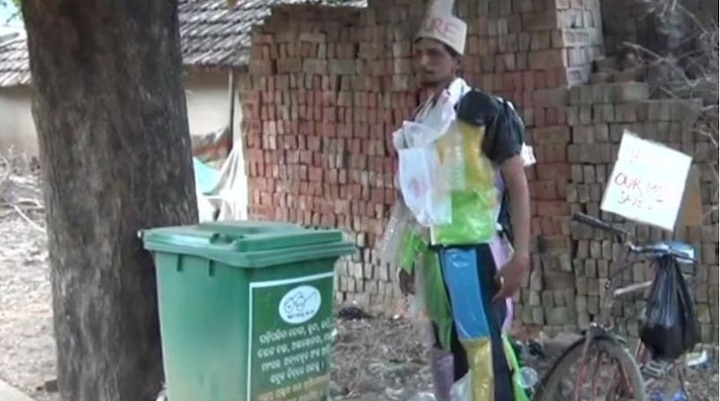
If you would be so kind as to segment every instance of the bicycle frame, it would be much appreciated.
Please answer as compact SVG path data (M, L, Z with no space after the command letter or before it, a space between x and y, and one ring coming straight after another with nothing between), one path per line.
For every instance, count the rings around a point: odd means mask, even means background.
M611 329L614 326L611 318L612 308L614 304L615 298L626 295L642 291L652 286L654 280L647 281L622 287L618 287L615 278L631 267L636 262L628 260L631 253L630 247L626 243L617 251L618 255L613 255L613 259L610 266L610 276L605 285L605 292L602 296L600 306L600 313L598 318L593 319L593 324L598 325L607 329Z
M649 261L654 268L656 275L658 268L662 268L666 258L672 258L674 263L690 259L696 268L694 256L689 257L681 251L674 251L671 247L663 248L644 247L636 245L630 240L632 236L629 232L591 216L580 213L574 213L573 220L597 229L614 234L614 244L622 244L622 246L614 248L610 265L610 274L600 294L599 314L595 315L588 329L583 331L583 337L573 347L582 344L582 350L580 358L582 366L576 377L575 389L579 389L584 379L587 367L584 362L587 360L589 347L597 340L611 341L621 346L627 345L626 341L614 332L614 321L612 314L614 302L617 297L642 291L653 286L657 277L644 282L625 286L618 286L617 277L637 262L636 258L630 258L631 254L645 254L644 261ZM684 358L669 362L654 360L649 350L639 341L632 357L633 370L637 369L645 373L646 367L650 377L643 375L645 387L659 379L663 378L665 374ZM636 377L636 373L628 371L623 365L618 370L620 374L620 378L613 379L611 385L613 394L632 394L633 389L628 386L628 380L629 374ZM574 400L580 401L577 391Z
M627 286L619 287L614 279L636 263L628 258L632 253L631 242L623 242L623 246L613 253L613 259L610 266L610 276L605 284L605 292L601 295L600 313L591 323L590 328L585 332L582 360L587 359L587 352L593 340L599 337L609 338L613 341L624 342L614 331L614 323L611 315L615 299L622 296L643 291L653 285L655 278L641 283L632 284ZM642 367L647 363L650 355L648 350L640 340L632 353L637 364ZM646 378L645 385L648 386L660 378ZM652 265L658 265L659 259L651 256L649 260ZM666 366L669 370L677 363L685 359L681 358ZM614 386L620 386L625 382L617 381ZM621 372L622 377L626 376L625 372ZM578 375L577 380L581 380L581 375Z
M605 292L602 294L600 302L600 312L598 317L594 317L590 325L589 329L585 331L583 349L581 356L582 361L586 360L589 347L595 339L600 337L612 339L612 341L623 342L613 331L613 322L611 316L613 304L616 297L641 291L652 285L653 280L642 283L623 287L618 287L615 278L634 264L636 262L628 260L631 253L631 250L628 242L623 242L623 246L618 249L614 252L610 267L610 276L605 284ZM584 371L579 372L576 378L576 388L578 388L585 375ZM635 355L637 357L642 351L642 344L640 343ZM617 382L616 386L625 382ZM579 401L577 398L577 393L574 401ZM624 371L621 375L625 376Z

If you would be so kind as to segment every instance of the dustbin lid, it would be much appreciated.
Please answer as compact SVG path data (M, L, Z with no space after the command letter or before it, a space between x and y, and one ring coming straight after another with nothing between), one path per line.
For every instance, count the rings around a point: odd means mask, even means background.
M253 268L330 257L337 257L355 252L355 246L344 239L343 231L305 228L294 224L274 222L244 222L210 222L192 226L165 227L140 231L140 235L144 242L145 249L157 252L172 253L204 257L234 266Z

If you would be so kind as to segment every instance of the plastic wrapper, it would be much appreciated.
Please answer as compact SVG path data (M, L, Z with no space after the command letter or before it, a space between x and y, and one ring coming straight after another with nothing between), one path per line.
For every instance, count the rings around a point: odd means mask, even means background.
M647 302L645 321L640 332L640 339L652 352L654 357L670 360L674 360L694 347L699 342L699 332L694 308L694 304L679 266L671 257L665 257L658 263L656 277Z
M444 305L437 305L444 300L437 296L427 297L428 293L437 293L438 289L433 286L437 284L437 277L430 273L440 273L436 254L425 246L417 256L414 266L414 288L415 290L410 302L410 316L412 323L420 330L422 343L429 348L433 348L436 342L432 327L432 323L440 323L431 321L431 309L436 309ZM452 377L449 383L452 384ZM444 291L444 287L439 290ZM438 269L433 272L432 269Z
M393 143L396 150L400 150L410 148L425 147L430 145L445 132L445 127L435 127L422 123L410 121L404 121L401 128L393 133Z
M481 361L468 361L475 366L479 366L480 370L472 370L457 382L453 382L453 358L450 352L433 348L431 356L431 363L434 386L434 399L438 401L475 401L479 397L490 400L494 399L494 391L493 384L488 382L483 378L479 379L486 383L481 386L475 385L476 377L486 374L493 375L492 371L488 371L489 366ZM522 383L522 372L508 337L503 336L503 342L507 358L507 362L514 374L513 381L514 401L529 401L529 397ZM489 347L489 343L478 343L474 345L470 344L470 348L477 359L488 358L492 357Z
M425 247L425 241L423 240L421 231L416 222L413 215L404 203L403 199L399 199L393 206L388 220L385 225L384 232L376 248L380 261L389 264L394 267L400 267L409 270L411 270L420 253Z
M398 199L392 207L390 211L390 217L385 224L385 229L381 238L376 247L377 254L381 262L390 264L396 266L400 264L401 257L399 255L400 250L407 239L415 231L412 215L402 199Z
M500 270L509 262L512 257L513 251L512 245L510 243L504 236L498 236L489 244L495 263L496 267ZM507 298L505 302L507 311L505 319L502 328L503 332L508 332L512 326L514 307L512 298Z
M495 175L493 168L489 161L477 155L481 154L480 146L485 132L485 126L478 127L458 121L449 127L448 132L438 140L436 146L441 157L441 170L447 178L462 174L460 178L456 177L448 181L454 182L450 189L451 211L451 222L447 224L439 224L432 227L431 234L433 243L446 245L480 243L490 241L497 234L496 211L498 205L497 192L494 179ZM462 170L457 166L462 165Z
M436 105L430 109L422 122L405 121L400 129L393 133L393 144L398 154L399 165L398 169L397 184L403 196L405 203L421 226L428 227L440 224L446 225L451 223L452 215L452 204L446 178L441 167L440 156L435 145L438 139L445 135L455 118L454 105L447 94L443 94Z
M434 394L437 400L438 401L452 401L451 395L454 382L454 361L452 353L443 349L433 348L430 354L430 359L434 388Z
M454 95L447 92L442 92L436 101L435 106L429 109L422 119L422 124L426 125L441 134L444 134L447 130L450 124L455 120L456 116L455 107L459 94Z
M437 401L436 397L431 393L427 392L422 392L418 393L410 399L407 401Z
M432 344L432 338L431 331L428 327L430 324L428 317L426 305L426 287L425 258L422 252L416 256L415 263L414 286L415 292L412 296L410 307L411 318L416 322L420 324L426 335L424 337L428 344Z
M513 389L515 401L529 401L529 397L526 391L526 385L518 359L509 337L505 335L502 336L504 350L511 370L513 373Z
M470 372L462 378L453 384L451 390L451 401L474 401L473 398L474 395L473 390L472 376ZM492 398L488 399L492 401Z
M527 145L528 144L523 144L521 154L523 161L525 167L529 167L537 163L534 154L533 148Z

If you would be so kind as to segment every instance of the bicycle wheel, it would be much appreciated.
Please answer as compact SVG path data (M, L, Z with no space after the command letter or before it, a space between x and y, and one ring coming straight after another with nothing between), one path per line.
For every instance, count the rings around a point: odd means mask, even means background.
M636 362L630 353L621 345L611 340L603 338L593 339L583 360L584 339L575 343L568 348L549 371L542 381L534 397L534 401L628 401L646 401L647 399L643 378ZM589 367L592 362L604 360L606 355L609 359L610 374L597 376L598 370L590 371ZM590 396L583 393L589 383L592 387ZM606 386L606 390L598 391L594 388L595 384ZM570 384L570 392L566 392L565 384ZM575 365L579 365L577 371L573 373Z

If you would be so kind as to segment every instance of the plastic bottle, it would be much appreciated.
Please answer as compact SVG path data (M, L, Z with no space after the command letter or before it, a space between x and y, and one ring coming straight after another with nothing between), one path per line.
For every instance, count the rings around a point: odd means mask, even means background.
M449 169L449 179L450 189L453 191L460 191L465 190L466 185L464 152L463 143L463 137L462 133L457 125L453 125L450 130L451 139L446 157L446 162Z
M539 378L537 372L533 368L526 366L522 366L519 371L519 384L523 389L532 391L538 382Z
M659 393L655 392L657 393L652 394L650 398L650 401L667 401L667 397L663 393Z
M680 390L676 392L673 397L673 401L688 401L689 398L687 396L684 391Z

